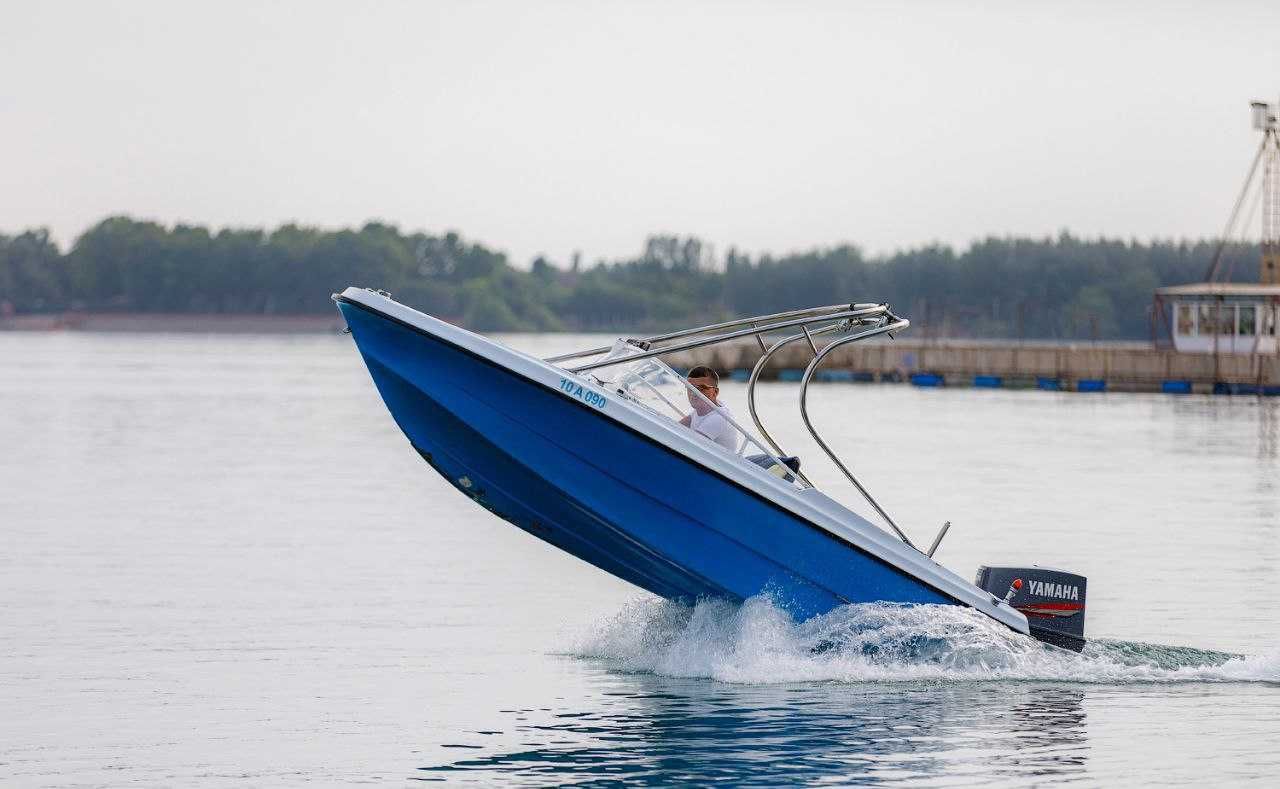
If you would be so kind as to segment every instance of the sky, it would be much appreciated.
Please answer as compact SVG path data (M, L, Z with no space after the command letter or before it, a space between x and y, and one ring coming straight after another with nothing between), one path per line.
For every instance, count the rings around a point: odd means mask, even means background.
M1260 138L1250 127L1249 101L1280 99L1280 2L1153 3L769 2L217 2L0 2L0 233L47 226L64 247L101 218L119 213L169 223L269 227L287 222L355 228L372 219L438 234L448 230L507 253L518 266L541 254L562 265L578 250L586 261L634 256L651 233L695 234L717 248L776 254L853 242L872 255L929 243L964 245L989 235L1192 238L1220 235Z

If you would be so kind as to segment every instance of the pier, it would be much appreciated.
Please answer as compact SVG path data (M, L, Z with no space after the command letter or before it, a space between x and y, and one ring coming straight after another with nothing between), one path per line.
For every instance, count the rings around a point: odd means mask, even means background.
M830 382L905 382L920 386L1019 388L1088 392L1142 392L1280 395L1280 355L1185 353L1141 343L1027 343L972 340L922 340L903 337L890 341L850 344L832 352L813 378ZM673 354L665 358L673 366L683 369L706 363L734 380L746 380L761 352L754 340L709 349ZM814 354L803 342L781 349L761 375L763 379L799 381Z

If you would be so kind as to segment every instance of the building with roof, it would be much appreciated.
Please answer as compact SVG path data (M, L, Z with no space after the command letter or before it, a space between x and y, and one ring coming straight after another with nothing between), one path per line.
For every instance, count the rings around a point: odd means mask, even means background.
M1280 331L1280 125L1277 121L1277 105L1253 101L1253 127L1263 133L1263 138L1212 263L1203 282L1159 288L1155 294L1153 309L1153 340L1157 346L1190 353L1275 355L1280 352L1276 334ZM1251 202L1253 211L1261 204L1262 212L1260 253L1257 282L1223 282L1223 254L1243 207ZM1261 188L1255 192L1253 188L1259 168L1262 173ZM1227 265L1225 277L1229 280L1231 267Z
M1203 282L1159 288L1155 296L1155 315L1168 329L1167 334L1157 336L1157 345L1170 343L1176 351L1196 353L1275 354L1280 351L1277 345L1277 328L1280 324L1280 284Z

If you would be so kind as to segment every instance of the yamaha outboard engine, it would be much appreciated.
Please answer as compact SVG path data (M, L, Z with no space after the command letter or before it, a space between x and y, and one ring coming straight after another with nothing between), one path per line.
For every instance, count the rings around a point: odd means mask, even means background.
M1060 570L1035 566L1029 568L984 566L979 568L975 584L992 595L1001 604L1006 604L1021 612L1027 617L1031 635L1046 643L1078 652L1085 646L1084 629L1086 594L1086 580L1084 576Z

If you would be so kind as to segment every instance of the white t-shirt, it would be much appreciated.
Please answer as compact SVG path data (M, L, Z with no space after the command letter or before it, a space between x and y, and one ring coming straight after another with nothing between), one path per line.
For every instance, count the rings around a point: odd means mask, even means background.
M698 413L695 409L691 414L690 427L702 435L714 441L732 452L737 452L741 436L729 421L733 417L732 412L725 406L721 405L704 415Z

